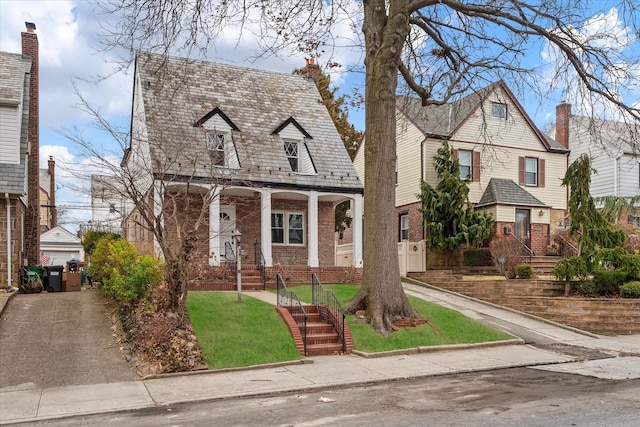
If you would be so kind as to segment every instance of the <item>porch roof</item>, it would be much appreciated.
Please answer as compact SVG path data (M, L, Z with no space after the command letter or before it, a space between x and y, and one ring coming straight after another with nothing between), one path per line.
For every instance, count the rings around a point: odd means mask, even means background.
M512 180L507 179L491 178L488 185L479 202L476 206L478 208L493 205L514 205L521 206L544 207L549 207Z

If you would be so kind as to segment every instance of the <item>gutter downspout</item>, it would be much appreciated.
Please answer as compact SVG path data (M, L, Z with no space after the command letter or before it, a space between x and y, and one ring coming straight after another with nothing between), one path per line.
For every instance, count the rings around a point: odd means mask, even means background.
M7 289L11 290L12 286L12 276L11 253L11 216L10 212L11 210L9 194L5 193L7 224L7 278L8 276L7 283Z

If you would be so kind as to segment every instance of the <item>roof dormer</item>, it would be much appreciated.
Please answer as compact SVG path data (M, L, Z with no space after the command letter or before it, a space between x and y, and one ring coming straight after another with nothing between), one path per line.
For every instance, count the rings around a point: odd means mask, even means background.
M290 117L277 127L272 133L272 135L278 135L282 143L283 150L291 168L291 171L299 174L312 175L317 173L315 166L308 147L307 141L313 139L311 135L292 117Z
M204 139L211 163L214 166L235 169L241 168L233 135L233 131L239 131L239 128L217 107L194 123L194 127L201 127L204 131Z

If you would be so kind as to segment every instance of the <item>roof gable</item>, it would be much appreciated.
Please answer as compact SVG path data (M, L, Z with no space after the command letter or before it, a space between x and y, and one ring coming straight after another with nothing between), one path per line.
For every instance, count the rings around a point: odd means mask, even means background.
M60 226L57 226L45 232L40 235L40 243L66 243L81 244L81 239L69 231L64 228Z
M216 107L200 119L195 122L193 126L196 127L201 126L215 116L219 116L231 129L237 131L241 131L224 113L220 108Z
M279 125L271 134L274 135L278 135L290 125L294 126L305 138L312 139L312 136L296 121L293 117L289 117L289 118Z

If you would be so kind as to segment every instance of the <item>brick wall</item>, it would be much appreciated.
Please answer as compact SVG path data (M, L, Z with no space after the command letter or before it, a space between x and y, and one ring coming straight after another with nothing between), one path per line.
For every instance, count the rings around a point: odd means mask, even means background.
M549 224L538 224L534 223L531 224L530 239L530 248L536 256L542 256L546 255L549 242ZM515 235L515 224L512 222L495 222L495 228L497 233L502 234L504 233L504 228L507 227L511 228L511 232Z
M39 264L40 246L39 238L40 234L39 183L39 84L38 38L34 32L22 32L22 53L32 58L32 65L30 73L29 112L28 137L29 145L28 174L28 208L25 213L25 257L28 265L34 265Z
M409 221L409 226L408 241L419 241L424 239L423 217L419 210L421 206L421 203L417 202L412 204L400 206L395 209L396 216L395 217L395 228L398 241L399 241L400 231L400 216L404 215L408 215Z

